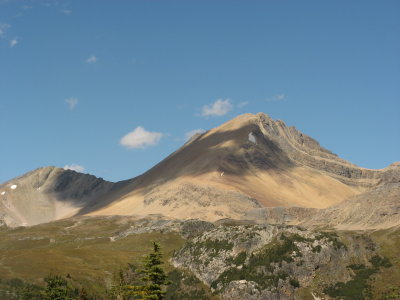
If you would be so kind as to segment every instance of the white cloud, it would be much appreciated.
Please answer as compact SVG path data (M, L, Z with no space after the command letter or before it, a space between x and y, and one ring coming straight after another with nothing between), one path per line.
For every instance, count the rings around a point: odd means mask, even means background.
M159 142L163 135L162 133L158 132L154 132L146 131L142 126L138 126L131 132L130 132L121 138L120 143L121 145L126 147L129 148L142 148L142 149L146 148L150 146L154 146Z
M66 15L68 15L72 13L72 10L66 9L64 9L60 11L62 12L62 13Z
M238 103L237 107L238 105L238 108L242 108L248 105L250 103L248 101L245 101Z
M15 38L11 40L10 41L10 47L13 47L18 44L18 40L19 39Z
M86 168L82 166L77 164L73 164L69 165L65 165L64 167L64 170L71 170L82 173L85 169Z
M75 108L79 101L78 99L74 97L70 97L70 98L65 99L65 101L71 111L72 110Z
M230 102L230 99L219 99L214 102L214 103L207 105L203 106L202 111L202 116L212 116L210 115L218 116L222 116L226 114L234 108Z
M284 101L286 98L285 94L281 93L283 94L278 94L266 99L267 102L275 102Z
M87 59L86 60L87 63L93 63L97 62L98 58L95 56L93 55L91 56Z
M1 37L5 36L6 32L11 26L12 25L6 24L0 24L0 37Z
M205 132L205 130L201 128L197 129L196 129L186 132L185 135L185 140L187 141L191 139L194 135L199 133L200 134Z

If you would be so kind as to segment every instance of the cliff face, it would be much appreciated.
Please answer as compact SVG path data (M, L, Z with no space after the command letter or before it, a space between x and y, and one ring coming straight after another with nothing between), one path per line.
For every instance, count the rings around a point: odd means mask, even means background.
M272 120L268 115L262 114L258 114L259 120L259 127L263 137L270 139L282 149L295 164L309 167L328 174L338 180L348 185L363 188L369 188L388 183L400 182L400 167L395 163L384 169L378 170L374 170L362 168L340 158L335 154L328 150L320 146L318 142L312 138L300 132L294 127L288 127L284 122Z
M66 170L53 167L45 167L33 171L0 185L0 218L3 219L8 226L29 225L33 225L47 222L74 215L83 207L90 204L98 197L106 193L112 188L113 184L91 175L83 174L70 170Z

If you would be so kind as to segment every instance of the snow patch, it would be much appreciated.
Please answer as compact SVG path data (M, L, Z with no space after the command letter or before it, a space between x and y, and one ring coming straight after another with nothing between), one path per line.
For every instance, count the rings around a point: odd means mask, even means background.
M222 177L224 174L224 172L221 172L220 176Z
M4 190L2 193L1 191L1 195L5 195L6 193Z
M14 184L13 186L12 184L10 188L13 190L15 190L17 187L18 186Z
M254 132L250 132L248 136L248 140L251 142L255 144L257 144L256 138L253 133Z

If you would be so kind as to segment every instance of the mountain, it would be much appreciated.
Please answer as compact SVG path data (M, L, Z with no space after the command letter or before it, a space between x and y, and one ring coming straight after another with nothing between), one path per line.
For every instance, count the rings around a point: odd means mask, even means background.
M279 218L279 212L286 211L292 220L299 215L308 216L317 210L338 207L332 211L338 211L347 205L345 199L360 199L374 194L373 190L391 184L400 183L400 167L396 164L381 170L364 169L342 159L328 150L320 146L317 141L279 120L275 121L264 113L241 115L216 128L194 137L175 152L143 174L132 179L115 183L108 182L90 175L50 167L36 170L0 186L1 199L0 210L6 223L10 225L31 225L76 215L133 215L142 216L158 214L171 218L185 219L196 218L211 221L227 218L242 219L250 212L270 211ZM256 213L258 219L263 218L263 213ZM17 189L11 189L11 185L16 185ZM331 210L326 210L326 214L331 214Z
M291 207L324 208L341 203L344 200L390 182L400 182L400 168L389 168L381 170L373 170L361 168L342 159L328 150L321 147L317 141L280 121L275 121L264 113L242 115L214 129L193 138L182 147L144 174L130 181L122 183L116 194L110 193L98 201L94 207L89 207L80 212L92 215L135 214L141 215L158 214L176 218L197 218L213 221L223 218L240 218L247 211L264 207Z
M75 214L85 205L90 205L101 195L105 194L110 191L114 184L91 175L79 173L71 170L66 170L54 167L45 167L30 172L0 185L0 219L3 219L7 225L11 226L24 225L33 225L47 222L71 216Z

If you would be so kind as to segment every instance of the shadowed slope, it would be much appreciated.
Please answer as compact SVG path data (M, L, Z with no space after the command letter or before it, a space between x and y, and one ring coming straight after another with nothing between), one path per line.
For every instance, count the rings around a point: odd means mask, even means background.
M71 216L77 213L80 209L86 205L90 205L93 200L109 191L113 184L91 175L78 173L71 170L65 170L54 167L47 167L38 169L0 185L0 218L4 220L9 226L24 225L33 225Z
M193 139L150 170L132 181L124 182L117 194L110 193L94 207L88 207L80 212L97 215L120 214L140 214L159 213L178 218L197 217L209 220L215 220L223 217L238 218L247 210L263 207L290 207L294 206L322 208L337 204L349 197L382 183L386 171L363 169L339 158L328 150L324 149L313 139L301 133L293 127L288 127L281 121L275 121L266 115L261 113L256 115L248 114L242 115ZM400 178L397 172L392 178Z

